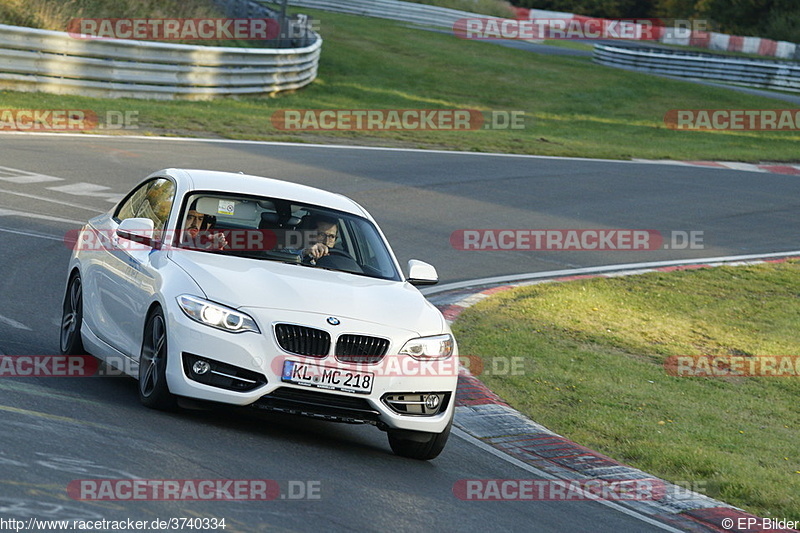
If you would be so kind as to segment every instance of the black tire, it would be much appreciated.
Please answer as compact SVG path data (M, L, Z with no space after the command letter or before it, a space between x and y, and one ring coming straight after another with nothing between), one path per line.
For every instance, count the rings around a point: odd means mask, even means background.
M452 417L444 430L440 433L432 433L404 430L388 430L388 439L391 448L396 455L413 459L424 460L430 460L435 458L441 453L445 446L449 437L453 421Z
M82 299L82 284L80 275L76 273L70 277L64 297L62 317L60 329L60 349L62 354L67 355L82 355L86 353L82 343L81 332L83 302Z
M139 365L139 379L138 386L140 402L147 407L159 410L172 410L178 405L175 396L170 393L166 378L167 356L167 328L163 313L160 308L156 308L148 317L145 326Z

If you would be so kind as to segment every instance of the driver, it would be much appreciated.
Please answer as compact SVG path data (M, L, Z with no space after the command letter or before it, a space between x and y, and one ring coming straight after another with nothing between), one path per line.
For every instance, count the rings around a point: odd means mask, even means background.
M337 220L330 217L321 216L313 218L313 221L317 232L312 237L316 242L302 250L302 257L308 256L314 261L329 254L329 250L334 247L338 233Z
M336 239L338 235L338 227L336 219L328 216L316 215L311 217L310 221L310 225L315 228L311 233L310 242L305 248L299 249L286 248L278 251L294 254L298 256L301 260L309 258L313 265L317 260L328 255L335 245Z

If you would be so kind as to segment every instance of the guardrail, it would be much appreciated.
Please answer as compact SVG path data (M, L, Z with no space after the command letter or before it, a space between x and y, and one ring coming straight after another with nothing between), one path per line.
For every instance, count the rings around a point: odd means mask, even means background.
M103 97L119 97L165 99L208 99L220 96L266 94L301 88L315 80L323 40L311 30L302 35L311 44L293 48L246 48L201 46L130 40L75 38L66 33L0 24L0 88L21 91L35 91Z
M289 4L294 6L317 9L333 12L360 15L438 27L445 27L452 30L454 24L458 19L479 17L494 18L486 15L478 15L474 13L424 4L394 0L289 0Z
M599 64L670 76L707 79L727 83L763 88L800 92L800 64L788 62L716 56L652 48L613 46L595 44L592 59Z

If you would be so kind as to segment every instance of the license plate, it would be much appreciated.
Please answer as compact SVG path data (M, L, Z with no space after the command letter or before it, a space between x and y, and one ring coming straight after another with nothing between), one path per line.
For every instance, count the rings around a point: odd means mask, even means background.
M368 372L357 372L340 368L317 365L286 360L283 368L282 381L305 386L347 392L368 394L371 392L375 374Z

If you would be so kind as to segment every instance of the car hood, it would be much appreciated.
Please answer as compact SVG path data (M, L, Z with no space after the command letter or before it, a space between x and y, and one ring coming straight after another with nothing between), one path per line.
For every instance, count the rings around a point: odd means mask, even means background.
M352 274L271 261L250 259L193 251L176 251L170 258L198 283L208 299L233 308L269 309L290 311L352 319L368 323L389 325L393 328L406 330L417 335L437 334L445 330L444 320L440 312L410 283L378 279Z

